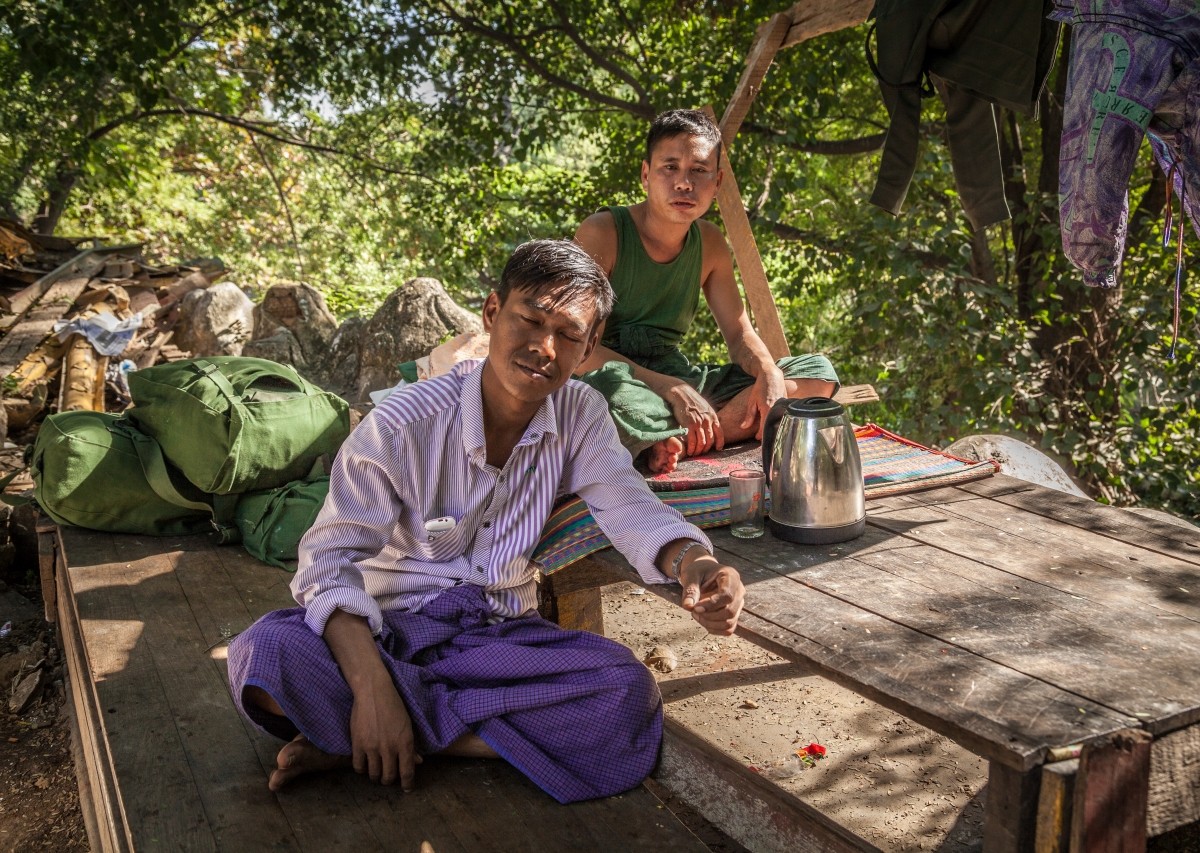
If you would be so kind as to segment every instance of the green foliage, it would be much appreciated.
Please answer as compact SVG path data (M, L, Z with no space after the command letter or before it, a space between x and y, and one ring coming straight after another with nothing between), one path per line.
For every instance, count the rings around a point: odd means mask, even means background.
M368 314L395 288L416 275L439 277L464 305L478 307L513 247L531 237L568 237L583 218L604 204L636 202L646 120L665 108L728 102L757 28L779 4L651 0L635 4L542 0L515 6L481 0L272 0L243 6L224 0L127 5L109 0L12 0L0 13L0 209L52 224L61 209L61 231L143 241L167 260L219 254L252 294L281 279L304 279L321 288L338 315ZM1038 189L1043 127L1023 119L1014 127L1013 223L993 227L976 248L959 205L935 104L927 112L920 160L903 215L894 218L867 205L879 160L866 140L886 128L886 115L863 55L861 29L826 35L779 54L730 154L793 351L826 351L848 383L875 383L884 401L861 414L923 441L942 445L969 433L1004 432L1024 437L1070 461L1098 495L1113 502L1139 501L1189 515L1200 512L1194 459L1200 456L1200 378L1195 372L1196 302L1185 296L1179 357L1166 359L1173 263L1149 231L1132 234L1119 303L1083 290L1059 249L1054 197ZM703 311L687 343L700 359L726 358L715 324ZM1134 205L1151 180L1140 172L1134 181Z

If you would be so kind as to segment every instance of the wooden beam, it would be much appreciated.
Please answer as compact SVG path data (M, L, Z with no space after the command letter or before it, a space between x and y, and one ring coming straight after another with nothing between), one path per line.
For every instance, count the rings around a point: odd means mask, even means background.
M785 13L775 15L759 27L741 78L720 122L720 127L725 149L728 154L741 125L761 87L762 82L773 60L792 24L791 18Z
M1189 823L1200 821L1200 726L1193 725L1155 738L1151 750L1150 787L1147 808L1147 835L1154 837Z
M802 0L785 12L792 22L780 49L791 47L816 36L859 25L865 21L875 5L875 0Z
M991 760L989 764L989 773L983 832L983 853L1030 853L1034 845L1042 768L1038 767L1023 772Z
M1146 850L1147 814L1152 736L1140 729L1127 729L1116 733L1105 741L1084 746L1076 779L1073 805L1070 849L1082 853L1138 853Z
M1035 841L1035 853L1069 853L1071 822L1075 778L1080 764L1077 758L1048 764L1043 767L1039 799Z
M724 177L718 192L717 201L737 266L756 329L774 359L780 359L791 354L768 282L731 164L727 157ZM703 111L716 120L711 107L706 106Z

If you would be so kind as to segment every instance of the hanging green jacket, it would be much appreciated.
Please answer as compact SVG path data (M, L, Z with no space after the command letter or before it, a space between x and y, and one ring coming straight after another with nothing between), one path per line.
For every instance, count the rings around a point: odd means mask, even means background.
M1026 113L1033 112L1053 60L1058 38L1058 25L1046 19L1052 7L1050 0L878 0L874 9L877 55L873 65L890 118L880 171L871 202L896 215L900 212L917 164L921 99L936 89L946 105L948 143L960 198L969 220L976 229L1009 218L993 104Z

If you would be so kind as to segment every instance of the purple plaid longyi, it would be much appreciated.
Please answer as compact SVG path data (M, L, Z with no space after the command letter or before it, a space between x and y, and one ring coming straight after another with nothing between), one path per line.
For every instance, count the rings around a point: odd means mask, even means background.
M410 714L418 753L436 753L471 730L555 799L563 803L618 794L641 783L656 763L662 732L662 704L656 681L626 647L589 632L563 630L534 614L489 625L490 610L480 588L466 583L443 592L419 613L387 611L377 645ZM240 708L260 728L285 740L302 731L320 750L336 755L350 755L349 723L352 695L324 640L306 626L302 607L268 613L230 643L228 659L231 689ZM243 689L251 684L267 691L283 708L291 724L243 703Z

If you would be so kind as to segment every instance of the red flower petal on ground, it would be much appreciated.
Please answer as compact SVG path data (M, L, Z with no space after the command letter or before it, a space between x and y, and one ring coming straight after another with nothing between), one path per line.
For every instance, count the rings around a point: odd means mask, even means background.
M809 745L798 751L801 753L816 758L824 758L827 752L825 747L816 743L810 743Z

